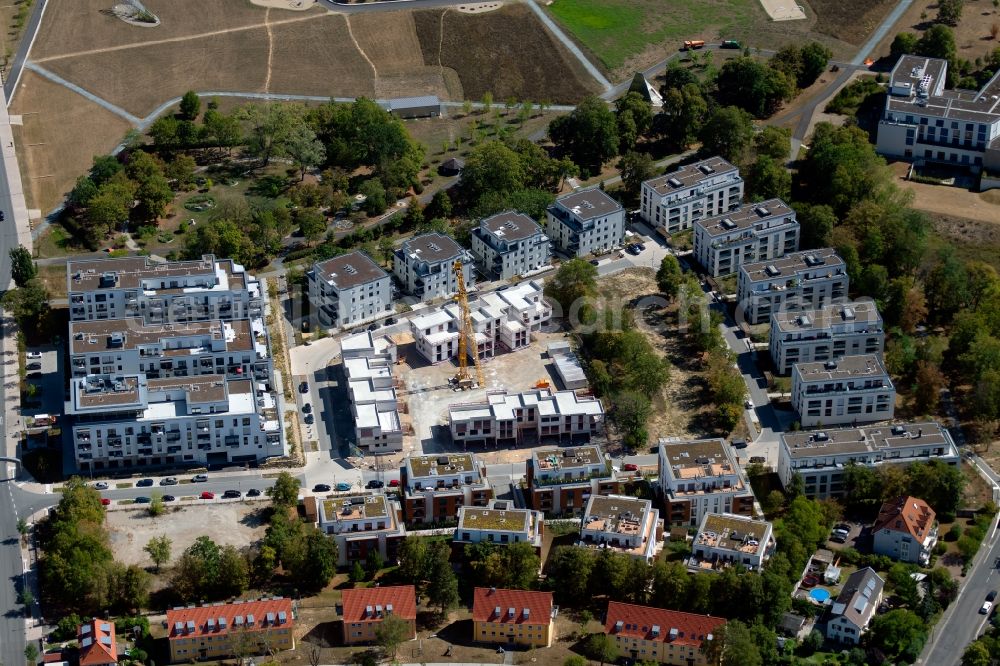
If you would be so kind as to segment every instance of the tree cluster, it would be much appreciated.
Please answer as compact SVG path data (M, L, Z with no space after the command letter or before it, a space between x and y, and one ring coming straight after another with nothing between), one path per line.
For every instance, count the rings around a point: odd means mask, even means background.
M894 500L899 497L911 495L925 500L943 521L953 520L962 499L962 493L965 486L965 478L959 469L936 460L916 462L906 466L888 465L875 469L862 465L850 465L844 469L844 485L847 492L846 499L848 511L874 517L883 502Z
M542 147L526 139L504 141L494 140L479 144L470 151L462 171L461 190L471 217L484 217L505 210L513 209L524 213L535 219L542 219L545 209L555 200L552 192L560 187L564 178L577 174L578 170L570 158L551 158Z
M396 574L400 581L415 586L418 597L426 596L429 605L437 607L442 615L459 603L458 580L450 561L451 549L447 543L439 541L429 542L423 538L410 535L401 543L397 554L398 566Z

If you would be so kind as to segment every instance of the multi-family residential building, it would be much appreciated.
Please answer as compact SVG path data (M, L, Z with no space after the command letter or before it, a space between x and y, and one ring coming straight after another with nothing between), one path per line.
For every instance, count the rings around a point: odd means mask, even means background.
M392 289L390 276L369 257L361 251L356 251L316 263L307 274L309 298L320 326L331 329L350 327L389 314L392 310Z
M430 455L410 456L405 459L400 473L403 490L403 506L405 519L409 524L450 522L457 518L460 508L465 506L486 507L493 495L492 488L487 479L485 463L470 453L451 453Z
M612 467L610 461L597 445L563 447L555 447L535 449L526 463L526 502L534 509L550 515L577 515L581 513L592 495L613 495L621 492L623 484Z
M582 396L573 391L555 391L551 389L534 389L518 393L509 393L504 390L488 391L485 401L449 405L449 422L452 441L466 445L482 443L493 446L558 441L576 441L603 432L604 422L604 410L600 400L592 396Z
M544 297L541 282L530 281L485 294L469 303L470 316L475 336L476 352L481 360L488 360L501 351L514 351L529 346L532 332L538 331L551 320L552 309ZM410 331L413 336L416 350L432 364L450 360L456 356L463 322L458 304L449 304L439 309L410 318Z
M722 439L713 439L689 441L674 441L659 439L658 455L659 487L665 505L665 519L668 525L698 527L707 513L729 513L749 516L753 515L754 496L742 474L730 445Z
M453 537L453 548L462 549L467 545L482 543L501 545L516 543L528 543L535 547L536 551L540 552L544 530L543 515L541 511L517 508L512 501L494 499L485 507L464 505L458 509L458 525Z
M338 547L338 566L345 566L358 562L365 562L369 552L377 551L384 560L394 560L400 543L406 536L406 530L402 523L399 505L382 494L325 498L318 502L318 523L321 530L335 539Z
M341 344L344 371L354 424L355 444L374 453L388 453L402 450L404 425L401 418L397 389L400 383L391 375L396 356L396 346L385 337L375 337L368 331L342 338Z
M546 232L556 248L563 254L573 257L582 257L607 251L622 244L625 231L625 211L621 204L598 188L578 190L558 198L546 211Z
M713 157L680 168L664 175L645 181L641 188L641 216L649 224L663 233L671 234L691 228L694 221L722 214L739 206L743 198L744 182L736 167L720 157Z
M744 264L740 269L738 279L738 309L749 324L757 324L767 322L773 313L792 310L815 310L828 304L845 301L848 295L849 279L844 261L830 247L793 253L773 261Z
M945 88L948 64L946 60L912 55L902 55L892 70L884 109L878 126L877 149L882 155L922 162L936 162L967 166L977 172L983 167L994 170L1000 169L1000 74L995 75L978 91Z
M511 589L477 587L474 591L472 612L473 628L472 640L477 643L524 646L530 648L551 647L554 631L554 617L557 610L554 606L552 592L531 591Z
M208 659L221 660L239 656L270 654L295 649L294 630L295 613L292 600L275 596L255 601L240 601L199 606L178 607L167 610L165 623L171 663L189 662Z
M722 618L610 601L608 605L603 631L614 640L619 652L635 661L656 662L673 666L710 666L715 663L703 649L704 643L714 641L727 621Z
M126 469L148 465L173 466L242 464L254 463L285 454L284 440L275 395L251 379L229 380L223 375L205 375L149 379L144 373L93 375L71 379L70 399L65 406L65 414L73 416L72 435L77 466L83 471Z
M69 351L73 377L120 373L128 374L143 373L149 378L176 377L210 374L224 374L231 379L253 378L259 381L273 382L273 368L267 332L263 318L200 321L171 324L149 324L136 317L131 319L79 321L69 323Z
M800 425L806 427L868 423L893 419L896 392L890 376L878 354L866 354L822 362L796 363L792 370L792 407L798 412Z
M814 310L776 312L772 314L769 341L769 347L776 373L780 375L790 374L794 364L802 362L823 362L849 356L872 354L881 355L884 348L885 332L882 318L874 302L868 299L827 305Z
M115 624L109 620L101 620L96 618L78 626L79 666L117 666L118 660L118 644L116 639Z
M866 567L851 574L833 603L831 609L831 616L827 624L826 635L827 639L845 644L852 645L860 643L862 636L881 603L884 581L872 568Z
M776 544L772 534L772 527L771 523L746 516L727 513L709 513L704 516L692 545L692 562L696 564L707 563L715 567L739 565L752 570L761 569L774 550Z
M505 211L481 220L479 227L473 228L471 235L472 252L480 263L483 273L494 279L506 280L535 271L550 264L551 246L549 239L538 224L525 214L512 211Z
M381 623L389 616L394 616L404 621L407 628L402 640L413 640L416 635L416 591L413 585L345 589L342 596L343 618L343 642L347 645L374 643Z
M474 264L473 255L448 236L438 233L427 233L404 240L401 247L395 251L393 259L393 272L401 284L404 291L417 297L422 301L429 301L441 297L447 297L456 293L459 287L454 266L455 261L462 261L462 276L467 287L471 287Z
M228 259L217 260L213 255L205 255L200 260L165 262L157 262L147 257L66 261L70 321L139 318L151 323L167 323L224 319L243 319L263 315L262 285L240 265Z
M743 205L733 210L695 221L694 226L693 250L696 260L713 276L725 276L736 272L743 264L774 260L798 250L800 232L794 211L783 200L775 198L762 202Z
M898 463L905 464L936 459L950 465L957 465L960 460L959 452L948 430L935 422L919 422L905 425L876 426L782 433L778 458L778 473L783 485L787 488L795 474L801 475L804 482L804 493L807 497L820 499L843 496L846 491L843 483L844 467L853 464L874 468L880 465Z
M909 496L902 496L895 499L884 502L872 527L874 553L888 556L896 560L927 566L938 537L935 511L922 499Z
M653 508L651 500L619 495L591 495L581 520L581 531L578 546L600 549L610 549L650 563L662 549L663 522L660 518L658 509Z

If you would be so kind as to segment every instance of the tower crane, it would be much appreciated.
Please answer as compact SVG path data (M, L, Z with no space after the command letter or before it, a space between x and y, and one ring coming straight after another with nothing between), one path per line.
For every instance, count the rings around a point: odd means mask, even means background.
M484 376L478 353L469 305L463 270L462 260L456 260L453 265L458 287L458 291L455 298L459 305L462 322L458 346L459 369L454 379L455 383L461 388L471 388L473 383L468 368L468 359L471 354L473 360L479 388L485 386Z

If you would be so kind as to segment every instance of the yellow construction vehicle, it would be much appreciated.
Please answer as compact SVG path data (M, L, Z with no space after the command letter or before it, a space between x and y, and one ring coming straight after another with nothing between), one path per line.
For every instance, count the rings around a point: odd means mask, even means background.
M463 266L461 260L456 260L453 265L458 287L458 292L455 298L459 305L462 322L458 346L459 369L453 380L458 387L464 389L473 387L473 381L468 370L468 359L470 355L473 359L479 388L485 386L484 376L478 354L478 350L468 302L468 296L464 279Z

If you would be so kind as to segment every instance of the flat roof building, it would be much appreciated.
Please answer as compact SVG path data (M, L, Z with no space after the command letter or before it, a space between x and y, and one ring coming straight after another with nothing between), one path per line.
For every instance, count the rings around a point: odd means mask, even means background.
M674 171L646 181L641 186L641 215L644 220L663 234L672 234L691 228L694 221L722 214L739 206L743 197L744 183L736 166L717 156L681 167Z
M463 549L465 545L484 543L503 545L514 543L529 543L540 552L544 530L543 515L541 511L517 508L512 501L494 499L486 506L461 506L458 510L458 525L453 536L453 545Z
M389 275L362 251L355 251L313 264L313 269L306 273L309 297L321 327L328 329L348 328L390 314L392 310L392 299L391 282Z
M398 503L389 499L383 494L334 497L321 499L318 503L318 523L321 530L335 539L338 546L338 566L347 566L357 562L365 562L369 552L377 551L384 560L394 560L400 543L406 537L406 529L400 521L400 509Z
M619 494L623 487L623 481L619 479L608 458L597 445L564 447L549 447L532 450L531 458L526 462L526 486L528 493L526 500L532 508L549 515L578 515L583 512L590 497L594 495L608 495Z
M485 507L493 496L493 490L486 477L486 464L470 453L431 454L429 455L409 456L405 459L400 474L403 491L403 505L405 518L409 524L429 522L433 523L450 522L457 519L460 508L468 506Z
M891 420L894 414L896 391L890 376L879 355L865 354L821 362L796 363L792 370L792 407L798 412L800 425L806 427L868 423Z
M550 265L551 247L549 239L538 224L525 214L513 211L505 211L482 220L478 227L472 229L471 238L471 247L483 273L494 280L507 280L533 272Z
M737 308L748 323L753 324L768 322L772 313L786 311L813 310L831 303L838 303L847 300L849 281L845 263L831 247L787 254L777 260L744 264L740 268L738 280L738 299Z
M605 252L622 244L625 232L625 212L622 205L598 188L578 190L558 198L546 211L546 232L558 251L571 257L584 257Z
M717 277L735 273L745 263L775 260L798 250L800 232L794 211L783 200L775 198L762 202L742 205L738 208L695 221L693 245L695 257L710 275Z
M663 522L660 518L658 509L653 508L650 500L618 495L591 495L581 520L581 528L579 546L601 549L610 549L651 563L662 548Z
M705 514L692 545L692 564L699 569L706 567L720 567L739 565L751 570L760 570L775 549L775 543L772 533L772 526L769 522L735 514L713 512Z
M404 291L426 302L438 298L446 298L458 292L458 284L454 266L455 261L461 261L464 283L468 289L472 287L473 268L474 260L472 254L447 235L436 233L428 233L405 239L400 248L395 251L393 258L393 272L401 284Z
M659 485L665 505L665 519L669 525L698 527L707 513L729 513L748 516L753 516L754 496L742 473L729 444L721 439L712 439L687 441L659 439L658 453Z
M827 305L818 309L809 310L776 312L771 315L771 325L769 339L769 348L776 374L789 375L794 364L802 362L824 362L848 356L873 354L881 356L884 348L885 332L882 318L871 298Z

